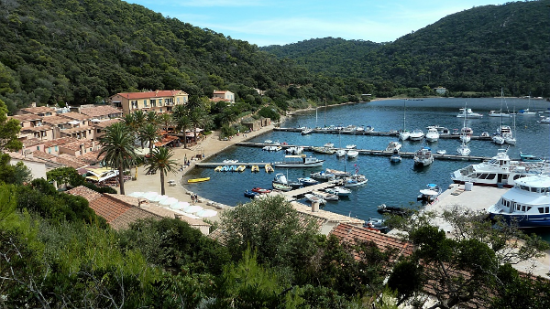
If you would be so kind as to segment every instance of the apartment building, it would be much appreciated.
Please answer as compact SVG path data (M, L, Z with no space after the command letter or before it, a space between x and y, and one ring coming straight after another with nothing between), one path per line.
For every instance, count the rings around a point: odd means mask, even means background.
M111 105L117 108L121 108L125 116L138 110L142 110L147 112L152 111L159 113L171 112L175 105L186 105L190 96L187 93L181 90L158 90L154 91L142 92L120 93L114 95L109 98Z

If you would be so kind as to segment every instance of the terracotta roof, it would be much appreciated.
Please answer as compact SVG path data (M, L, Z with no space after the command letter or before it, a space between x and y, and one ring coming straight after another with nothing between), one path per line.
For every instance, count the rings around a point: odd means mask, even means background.
M66 143L66 144L62 146L65 147L65 148L77 151L80 150L81 144L84 148L88 148L93 147L91 146L95 144L90 140L89 140L81 139L83 140L78 140L70 143Z
M220 94L224 94L231 91L225 90L216 90L212 92L215 93Z
M60 130L62 131L60 132L64 134L69 134L81 132L89 130L93 130L95 128L88 126L82 126L80 127L75 127L67 129Z
M107 105L103 106L99 106L82 108L80 109L80 113L92 117L104 116L108 116L112 114L122 114L122 110L120 110L111 106Z
M24 108L19 111L21 111L25 113L39 114L40 113L49 113L56 114L55 109L53 108L42 106L38 107L36 107Z
M66 154L62 154L60 155L55 157L55 162L59 163L66 166L75 168L75 169L89 165L87 163L73 156L71 156Z
M28 157L20 153L10 152L8 154L12 160L13 159L24 161L34 162L39 163L46 163L45 161L40 158L35 158L33 154L33 156L32 158ZM34 154L34 152L32 153Z
M40 116L32 114L19 114L21 115L16 115L10 116L7 118L12 118L20 121L21 122L30 121L34 121L41 120L42 118L42 116Z
M69 119L78 120L83 121L81 120L86 120L90 119L90 116L74 112L70 112L66 113L58 114L58 116L67 118Z
M98 128L105 128L113 124L124 120L120 119L116 118L118 119L103 120L105 121L95 122L93 122L92 126Z
M52 127L47 125L41 125L43 126L27 127L21 128L21 132L37 132L48 131L52 129Z
M101 194L82 186L67 191L68 194L77 195L86 198L89 202L89 206L94 210L96 214L106 219L106 220L113 228L118 230L127 228L132 223L140 219L153 218L160 219L161 217L157 215L140 208L136 207L129 203L117 197L106 194Z
M142 92L120 93L116 94L129 100L134 99L144 99L162 97L172 97L178 95L188 95L188 94L181 90L158 90L156 91Z
M330 234L334 235L344 242L347 242L352 244L359 240L365 242L372 241L377 245L380 250L384 250L387 248L393 248L398 250L397 257L403 255L408 256L412 254L413 250L413 244L396 237L373 231L367 229L362 227L358 227L347 224L339 224L336 228L332 230Z
M50 160L55 162L56 155L49 154L45 152L36 150L37 151L33 151L33 157L39 158L41 159Z
M175 140L180 139L176 136L166 136L166 137L161 140L162 141L155 142L155 144L153 144L157 147L160 147L165 145Z
M45 141L35 138L29 138L31 139L22 140L22 143L24 147L32 147L38 145L45 144Z
M91 165L95 164L99 162L104 158L105 154L98 158L99 151L90 151L92 152L88 152L78 157L80 160L85 162L90 165Z
M46 116L42 118L42 120L44 123L53 124L51 125L63 124L67 123L71 121L70 119L58 116Z
M222 101L226 102L230 102L230 100L228 99L216 97L212 98L209 100L213 102L218 102Z
M47 148L49 147L56 146L60 146L64 145L68 143L76 142L79 140L73 137L60 137L62 138L53 139L55 140L46 141L44 146Z

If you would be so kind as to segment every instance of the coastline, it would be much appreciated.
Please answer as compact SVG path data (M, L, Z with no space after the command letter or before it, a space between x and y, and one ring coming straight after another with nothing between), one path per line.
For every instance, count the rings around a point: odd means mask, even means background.
M180 147L172 148L173 156L172 158L178 162L178 166L182 165L185 158L189 159L194 158L198 155L204 155L203 160L223 151L239 142L245 141L273 130L275 124L273 123L258 130L234 136L229 140L223 141L219 139L220 131L214 131L203 139L199 141L197 145L187 148ZM193 192L188 190L182 179L187 173L195 167L195 163L199 162L202 160L194 159L190 161L190 165L181 171L177 170L176 172L165 175L165 187L166 195L177 199L182 202L199 205L205 209L210 209L218 211L218 215L207 219L213 221L219 220L219 212L227 208L231 208L236 205L227 205L202 198L198 196L199 203L192 203L191 195ZM160 192L160 175L146 175L144 166L137 167L137 179L125 183L125 190L127 195L134 192L147 192L149 191ZM278 123L284 122L287 117L291 117L293 114L314 109L310 108L295 110L287 113L287 116L282 116ZM357 104L362 102L349 102L340 104L327 106L327 107ZM368 102L387 100L393 100L393 98L377 98ZM168 180L175 180L175 186L169 186ZM131 170L132 175L136 174L135 169ZM319 106L315 108L326 107L324 106Z

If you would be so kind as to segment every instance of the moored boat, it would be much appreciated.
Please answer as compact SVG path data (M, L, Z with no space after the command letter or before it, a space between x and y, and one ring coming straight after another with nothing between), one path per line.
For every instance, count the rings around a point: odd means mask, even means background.
M268 163L269 164L265 164L264 168L266 173L274 172L274 169L272 165Z
M246 165L239 165L236 169L237 172L244 172L246 168Z
M335 179L336 178L335 174L324 171L318 171L320 172L315 172L310 174L310 177L316 180L323 181L330 181Z
M305 155L288 155L290 156L285 156L285 160L278 162L274 162L272 166L279 168L301 168L318 167L322 166L325 160L321 160L314 157L308 157Z
M520 228L546 228L550 227L550 177L547 175L536 175L517 179L513 188L503 194L499 201L488 209L491 218L503 217L506 222L510 224L516 224Z
M378 213L383 214L388 214L402 216L407 216L411 215L413 211L410 209L399 207L392 206L388 206L384 204L380 204L377 209Z
M258 165L252 165L251 170L251 172L259 172L260 170Z
M430 203L436 199L442 192L442 190L438 185L434 184L428 184L425 189L420 190L420 193L417 197L417 201L421 201L425 203Z
M223 169L223 166L217 166L214 170L214 171L219 172Z
M210 177L205 177L201 178L190 179L186 182L191 183L198 183L208 181L210 180Z
M409 135L409 139L412 141L419 141L423 139L425 135L422 130L418 129L414 129Z
M319 183L320 182L310 177L305 177L303 178L298 178L298 181L302 183L305 186L315 185Z
M309 148L316 153L327 154L333 154L337 151L328 147L319 147L313 146Z
M395 150L399 151L402 147L402 144L396 141L391 141L386 148L385 151L390 152L394 152L395 154Z
M427 142L437 142L439 139L440 135L438 131L435 127L429 127L427 132L425 136Z
M344 187L338 186L331 188L326 188L325 191L326 192L340 196L340 197L345 196L349 196L352 192L352 191Z
M548 163L542 162L535 162L531 163L527 162L512 161L507 154L507 149L499 149L497 155L488 160L478 164L473 164L453 172L450 176L454 183L463 183L470 182L476 185L501 186L508 187L514 186L516 180L531 175L539 174L550 175L550 167Z
M431 151L431 148L427 147L424 147L419 150L418 150L414 156L414 165L417 166L427 166L433 163L434 159L433 155Z
M317 196L313 194L305 194L305 199L312 203L326 204L326 200Z
M344 187L348 188L351 187L356 187L364 185L366 185L368 181L368 179L363 175L358 174L354 174L354 175L344 179Z
M394 151L390 158L390 162L395 163L400 163L402 161L402 157L399 155L399 151L398 150L394 150Z
M460 112L457 115L458 118L471 118L469 119L476 118L482 118L483 116L482 114L473 112L471 109L472 108L460 108Z
M258 187L254 187L251 191L256 192L262 194L270 193L271 191L271 190Z
M364 223L363 227L369 230L376 231L383 233L387 233L389 230L388 226L386 224L384 219L376 218L370 218Z
M250 198L254 198L258 195L260 194L257 192L255 192L251 190L247 190L244 192L244 196Z
M358 157L359 153L357 150L348 150L347 153L347 158L350 160L354 159Z

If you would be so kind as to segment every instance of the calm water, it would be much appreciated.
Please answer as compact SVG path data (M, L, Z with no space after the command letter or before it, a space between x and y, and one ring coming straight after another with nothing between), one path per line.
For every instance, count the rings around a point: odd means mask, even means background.
M387 205L413 207L419 206L416 201L419 190L424 188L428 183L435 183L445 188L452 183L449 173L472 163L455 161L436 161L427 168L414 169L412 159L404 159L400 164L391 164L388 157L361 155L355 160L337 159L335 155L324 155L304 152L326 160L323 168L329 168L351 171L359 168L359 173L366 175L369 180L368 185L355 189L349 199L329 203L322 209L363 219L378 217L377 206L383 203ZM419 101L406 101L406 129L411 130L417 128L424 129L429 125L440 125L451 129L463 127L463 119L455 117L459 110L466 102L468 107L485 115L482 119L467 120L467 126L472 127L475 136L485 131L492 134L501 123L513 126L513 118L488 117L487 113L491 110L509 107L509 111L527 108L528 99L508 99L504 102L500 99L426 99ZM403 126L403 100L389 100L334 107L301 113L288 119L281 127L348 125L371 125L378 131L400 130ZM249 201L242 193L246 190L255 187L271 188L271 184L274 174L266 174L263 170L258 173L251 173L249 169L242 173L218 173L211 169L196 168L184 178L211 177L209 182L185 186L190 190L208 199L229 205L235 205ZM335 147L356 144L358 149L374 149L383 150L396 137L381 137L356 135L314 134L303 136L299 133L273 131L250 140L252 142L262 142L267 139L296 145L321 146L328 142L334 143ZM550 126L537 123L538 115L526 116L519 114L516 118L516 130L517 146L510 146L509 155L513 158L519 158L520 151L539 156L550 157ZM220 162L226 159L236 159L242 162L270 162L283 160L284 152L265 152L259 148L239 147L235 146L208 159L212 162ZM502 146L498 146L489 141L471 141L469 145L474 156L494 156ZM459 144L459 140L440 140L429 145L433 151L444 149L450 154L456 154L456 149ZM320 169L281 169L274 171L287 174L292 179L308 176L312 172ZM424 146L425 142L404 141L402 151L414 152ZM531 100L530 110L545 111L550 105L547 101L540 100Z

